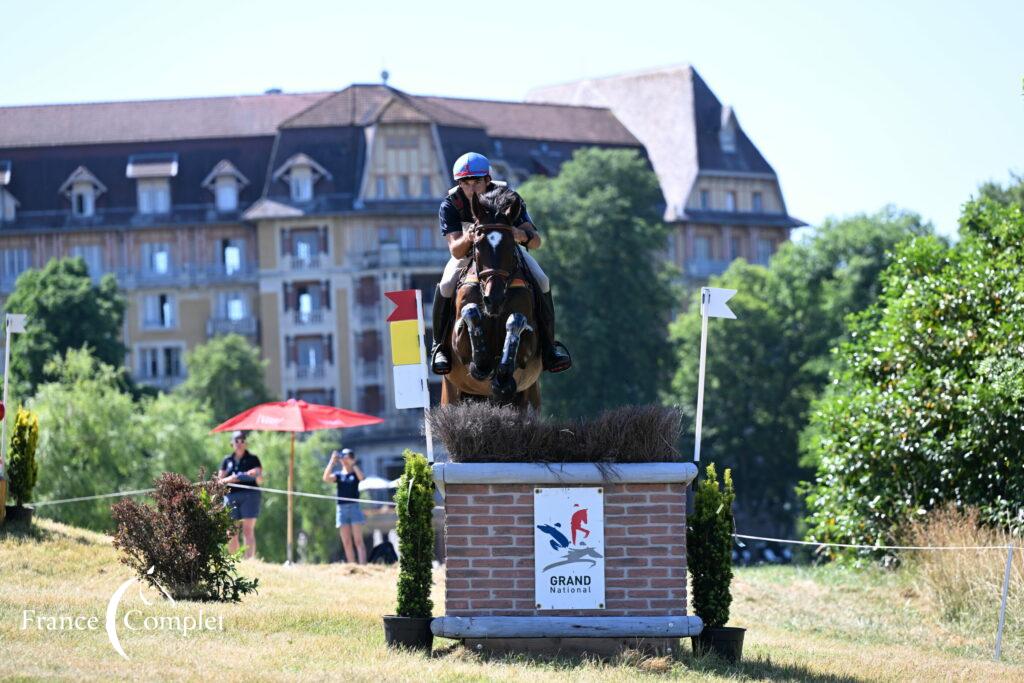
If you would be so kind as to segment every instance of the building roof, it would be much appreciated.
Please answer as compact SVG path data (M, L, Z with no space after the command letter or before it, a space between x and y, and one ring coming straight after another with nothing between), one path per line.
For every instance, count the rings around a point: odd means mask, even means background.
M681 220L685 215L684 207L699 173L706 170L775 175L774 171L739 126L732 111L723 112L723 105L692 67L685 65L603 78L583 80L538 88L527 94L527 102L555 102L568 105L594 105L605 107L632 132L644 146L661 183L666 200L666 220ZM736 150L730 153L722 149L719 134L723 120L736 123Z
M273 136L282 122L326 97L330 93L305 93L181 99L4 107L0 108L0 148L40 147L219 138Z

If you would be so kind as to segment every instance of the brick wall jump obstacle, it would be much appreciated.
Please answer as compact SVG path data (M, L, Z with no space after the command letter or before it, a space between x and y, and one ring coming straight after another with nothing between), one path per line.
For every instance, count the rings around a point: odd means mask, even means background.
M692 463L557 464L553 463L445 463L433 465L434 479L445 501L446 586L444 615L431 622L434 635L463 641L469 647L497 652L571 650L608 654L626 645L674 650L679 638L698 635L703 626L699 617L686 614L686 488L698 472ZM567 500L587 494L603 508L603 529L594 528L594 511L587 524L549 524L546 501L550 494ZM604 598L580 597L583 607L574 609L576 584L585 584L589 594L591 582L600 585ZM552 554L571 559L549 563L566 567L543 571ZM589 552L587 543L591 530L603 548ZM578 537L576 527L591 526ZM549 600L546 593L570 593L553 597Z

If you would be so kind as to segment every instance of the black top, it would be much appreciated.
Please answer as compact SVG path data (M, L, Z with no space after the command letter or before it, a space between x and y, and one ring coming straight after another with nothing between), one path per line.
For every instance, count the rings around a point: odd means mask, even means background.
M460 212L453 194L447 195L441 203L439 210L439 222L442 235L446 236L450 234L463 232L463 222L472 223L473 219L469 207L469 203L461 189L456 192L462 201L463 210ZM513 227L518 227L527 222L533 223L523 201L521 214Z
M220 469L224 472L224 476L230 476L236 474L240 474L242 479L237 483L249 486L257 486L255 479L250 477L251 481L247 481L245 476L242 473L246 472L254 468L261 467L261 463L258 457L246 450L242 457L236 461L233 454L230 454L221 461ZM228 483L229 490L229 494L235 495L244 494L257 494L260 492L249 489L237 488Z
M359 482L357 474L353 471L346 473L339 471L335 471L334 476L337 486L337 496L340 498L346 498L359 499L359 494L358 486ZM352 505L357 503L345 500L338 500L337 505Z

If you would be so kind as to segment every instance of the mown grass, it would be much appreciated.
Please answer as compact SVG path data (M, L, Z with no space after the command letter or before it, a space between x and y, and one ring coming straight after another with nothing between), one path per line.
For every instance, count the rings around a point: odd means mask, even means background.
M1024 680L1024 633L1007 633L1003 663L991 662L995 625L975 631L944 625L907 573L844 569L781 567L737 570L732 623L748 628L744 663L733 667L711 658L651 658L632 652L614 661L514 657L482 658L442 639L431 656L389 650L384 644L380 616L393 610L396 572L394 568L317 565L288 568L256 561L244 562L243 573L260 578L260 593L238 605L158 602L153 590L142 593L154 604L146 607L135 588L126 593L120 610L141 609L147 616L203 612L223 617L224 632L205 632L187 637L165 632L131 632L119 627L120 640L131 660L126 662L113 651L102 625L108 598L131 575L117 560L108 537L41 520L32 531L0 529L0 679L9 680L358 680L626 681L663 679L856 681L869 680ZM99 616L100 628L93 631L43 631L20 628L26 608L41 614ZM444 575L436 573L435 601L441 603Z

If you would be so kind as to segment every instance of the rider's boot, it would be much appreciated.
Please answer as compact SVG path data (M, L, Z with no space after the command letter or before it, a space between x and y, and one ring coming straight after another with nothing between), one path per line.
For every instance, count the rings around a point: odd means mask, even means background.
M434 338L434 342L431 352L431 367L433 372L438 375L448 375L451 371L451 365L449 343L449 330L453 306L453 299L444 297L441 293L440 287L436 287L432 308L432 326Z
M565 346L555 339L555 319L554 306L550 292L538 294L539 339L541 343L543 364L544 370L554 373L562 372L571 368L572 364L571 356Z

